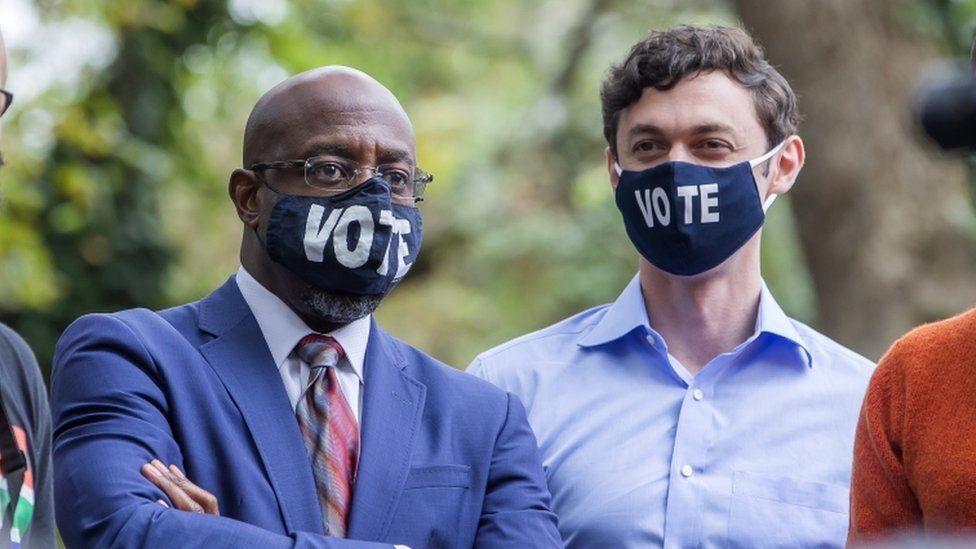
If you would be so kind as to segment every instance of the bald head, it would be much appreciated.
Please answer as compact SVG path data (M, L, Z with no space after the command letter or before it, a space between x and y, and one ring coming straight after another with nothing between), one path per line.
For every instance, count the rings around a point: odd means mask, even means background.
M7 54L2 32L0 32L0 88L6 88L7 74ZM0 111L6 106L2 104L7 99L0 94ZM1 167L4 163L2 152L0 152L0 165Z
M327 66L308 71L287 79L269 91L257 102L248 119L244 137L243 164L246 167L258 162L306 157L316 146L316 142L329 141L330 134L340 134L357 142L374 140L399 141L398 148L406 146L408 155L415 156L413 130L407 115L394 95L384 86L364 72L344 66Z
M5 87L7 78L7 57L5 45L3 37L2 31L0 31L0 88Z

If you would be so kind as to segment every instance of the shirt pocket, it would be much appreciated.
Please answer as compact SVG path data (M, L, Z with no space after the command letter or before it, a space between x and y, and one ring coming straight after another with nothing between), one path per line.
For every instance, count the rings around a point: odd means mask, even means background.
M847 533L848 521L849 489L847 485L833 484L782 476L736 471L733 476L732 493L729 520L728 547L818 547L843 547Z

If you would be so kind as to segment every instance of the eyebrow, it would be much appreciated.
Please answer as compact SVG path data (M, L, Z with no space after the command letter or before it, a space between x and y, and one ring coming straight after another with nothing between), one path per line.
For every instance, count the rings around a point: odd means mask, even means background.
M351 159L355 153L354 148L344 143L326 142L313 144L305 153L307 158L322 155L333 155ZM382 150L379 160L379 164L386 164L400 162L413 164L413 156L409 151L400 149Z
M716 133L726 133L732 135L739 135L731 125L716 123L707 123L696 126L692 129L692 134L697 135ZM628 131L628 137L632 138L639 135L648 135L661 136L666 133L659 127L652 124L637 124Z

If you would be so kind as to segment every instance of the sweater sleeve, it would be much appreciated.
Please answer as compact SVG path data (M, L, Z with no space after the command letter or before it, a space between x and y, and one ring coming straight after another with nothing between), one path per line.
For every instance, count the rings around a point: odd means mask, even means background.
M904 462L904 434L906 398L905 368L918 358L909 345L897 344L880 361L869 385L856 431L851 493L851 522L848 542L873 539L899 531L917 528L922 522L921 510L911 486Z

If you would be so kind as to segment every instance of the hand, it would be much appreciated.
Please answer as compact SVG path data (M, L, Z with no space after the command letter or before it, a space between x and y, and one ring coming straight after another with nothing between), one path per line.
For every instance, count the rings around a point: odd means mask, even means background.
M168 469L163 463L155 459L150 463L144 464L141 470L143 475L166 494L176 509L191 512L219 516L218 500L214 495L191 482L177 466L171 464ZM156 500L162 505L169 507L164 500Z

